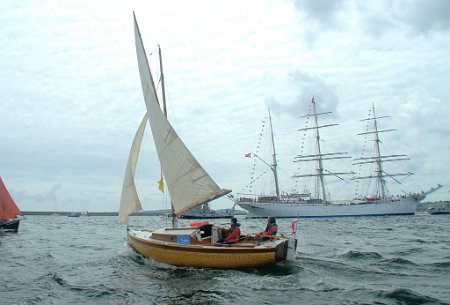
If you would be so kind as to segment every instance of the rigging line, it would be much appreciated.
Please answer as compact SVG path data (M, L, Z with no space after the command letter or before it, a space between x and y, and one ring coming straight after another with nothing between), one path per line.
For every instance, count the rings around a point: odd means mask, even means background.
M159 49L157 48L153 49L149 54L149 56L151 56L155 54L153 53L159 51Z
M309 125L309 121L311 117L310 115L306 116L305 115L305 119L304 123L305 129L303 129L303 134L300 138L300 153L303 154L305 147L306 141L307 129L306 129ZM297 177L294 182L294 188L297 189L298 189L299 183L299 178ZM300 172L301 170L301 162L298 162L297 168L297 172ZM309 103L308 111L308 115L311 111L312 104L310 103Z
M257 156L259 152L261 146L262 138L264 134L266 123L267 117L263 117L265 118L261 121L262 125L260 131L259 136L257 139L256 151L253 153L253 164L251 172L251 179L248 185L243 188L242 187L242 191L247 188L251 193L253 185L259 178L260 178L267 173L263 172L260 176L255 179L256 178L253 178L255 174L257 161Z
M258 182L256 181L258 180L268 172L266 171L262 173L257 177L256 178L250 177L252 178L250 182L244 187L240 190L243 191L247 188L251 191L252 186L253 188L254 183Z
M338 178L343 181L345 181L343 178L334 173L333 173L326 169L324 169L325 171L334 176Z
M384 174L392 179L399 184L403 184L401 182L396 179L391 175L387 173L383 170L383 172Z

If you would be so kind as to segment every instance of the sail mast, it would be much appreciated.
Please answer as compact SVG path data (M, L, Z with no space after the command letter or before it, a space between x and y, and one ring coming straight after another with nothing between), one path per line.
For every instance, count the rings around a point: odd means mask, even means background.
M166 102L165 89L165 85L163 69L162 60L162 55L160 45L158 45L158 49L160 66L161 82L163 106L163 110L166 117L167 119L167 111Z
M318 155L318 159L317 161L318 167L317 169L318 173L318 177L320 181L321 191L322 189L323 202L327 202L325 187L323 173L323 167L321 150L320 145L320 138L318 124L317 114L316 105L313 96L312 100L313 108L313 115L314 115L316 130L315 128L316 134L316 147Z
M163 112L166 118L168 118L167 108L165 92L165 83L163 70L162 57L162 53L160 45L158 43L158 48L159 62L160 70L161 88L162 94L163 108ZM172 222L172 227L176 227L177 224L175 212L172 202L171 202ZM161 169L161 180L163 180L163 173Z
M330 114L332 112L317 113L315 101L313 96L311 103L313 107L313 114L308 114L302 117L307 117L314 116L314 127L308 127L297 130L300 131L315 130L316 154L308 155L300 155L296 156L294 162L298 162L317 161L317 166L316 173L312 174L293 175L297 178L302 177L317 177L317 187L316 192L319 197L319 187L322 194L323 203L327 203L327 198L325 180L325 176L335 176L342 180L343 179L337 175L351 174L351 172L334 173L324 169L323 164L323 160L344 159L350 158L347 154L347 152L327 153L322 153L320 145L320 137L319 128L329 127L333 126L337 126L339 124L331 124L323 125L319 126L318 121L318 115ZM327 173L323 172L326 171Z
M379 143L380 143L377 124L376 116L375 111L374 104L372 104L373 113L374 121L373 120L374 125L375 145L376 167L377 165L377 182L381 192L381 197L383 200L386 198L385 187L385 181L383 177L382 161L381 160L380 147Z
M379 133L395 131L397 129L390 129L378 130L378 119L387 118L390 116L383 116L377 117L375 111L374 103L372 106L372 118L369 114L369 118L363 119L360 121L373 121L373 130L372 130L357 134L360 135L365 135L374 134L374 155L369 157L362 157L354 160L360 162L353 163L353 165L368 164L375 163L375 175L353 177L352 180L365 179L376 179L377 188L375 196L379 199L385 199L388 195L388 191L386 187L386 182L385 177L389 177L401 185L401 182L395 179L394 176L408 176L413 174L411 173L386 173L383 168L383 162L389 162L409 160L406 154L386 155L381 155L380 146L381 141L379 137Z
M275 146L274 139L272 124L272 122L270 112L270 108L269 111L269 125L270 129L272 146L273 150L273 164L271 167L272 170L274 175L275 185L276 193L278 200L280 197L280 192L278 179L277 168L277 162Z

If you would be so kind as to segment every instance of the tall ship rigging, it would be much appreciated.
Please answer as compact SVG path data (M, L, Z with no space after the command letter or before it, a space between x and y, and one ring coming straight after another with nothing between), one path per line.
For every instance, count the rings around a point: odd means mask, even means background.
M358 158L354 164L359 166L371 164L375 164L375 172L367 176L358 175L350 179L357 181L367 179L376 181L376 191L371 195L362 195L348 200L332 201L327 191L326 182L327 175L343 180L342 176L355 174L351 172L332 172L324 167L324 163L330 160L351 158L347 152L339 152L329 153L322 151L320 143L320 129L334 126L338 124L319 125L319 117L331 112L317 113L316 103L312 97L311 106L311 112L303 117L311 120L314 126L298 129L304 132L313 132L315 150L313 154L303 154L295 157L294 162L309 163L315 163L314 173L296 173L292 178L300 178L315 177L315 185L313 193L309 192L283 193L279 190L277 164L271 119L269 114L270 137L273 147L272 164L264 163L269 166L273 175L275 193L268 195L259 194L251 196L247 194L236 197L236 204L249 212L248 217L267 217L271 216L278 217L330 217L414 215L418 204L422 200L430 193L441 187L440 185L425 192L412 193L399 195L389 195L387 189L387 178L400 183L394 176L411 175L411 173L390 174L385 171L383 165L386 162L409 160L405 155L381 155L379 134L394 130L378 130L377 121L388 116L375 117L375 109L373 105L370 117L361 121L367 122L370 130L359 135L373 135L374 149L374 156ZM254 156L261 159L258 155Z

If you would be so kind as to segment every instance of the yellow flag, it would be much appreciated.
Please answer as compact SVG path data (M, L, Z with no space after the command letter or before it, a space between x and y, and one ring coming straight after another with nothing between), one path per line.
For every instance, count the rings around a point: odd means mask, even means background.
M162 177L161 180L158 181L158 187L161 192L164 193L164 182Z

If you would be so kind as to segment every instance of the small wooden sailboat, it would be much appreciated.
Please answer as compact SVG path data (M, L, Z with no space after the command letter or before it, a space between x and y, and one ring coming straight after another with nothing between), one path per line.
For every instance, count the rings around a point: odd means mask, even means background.
M17 206L13 199L9 193L1 177L0 178L0 231L9 232L18 232L19 224L21 217L21 212Z
M206 222L193 222L190 227L176 228L176 218L186 212L227 194L232 191L225 189L221 189L199 163L181 140L167 119L166 115L161 109L136 19L134 17L135 40L138 63L142 87L147 111L136 133L131 149L124 178L119 215L120 222L128 225L128 215L142 209L134 181L134 175L143 135L147 121L149 121L157 153L171 198L173 227L160 229L155 231L141 230L128 230L128 244L137 252L144 256L162 263L183 266L205 268L240 268L255 267L272 264L283 260L295 258L296 244L296 238L276 236L266 241L260 242L258 236L241 236L240 242L231 245L219 243L222 238L222 228Z

